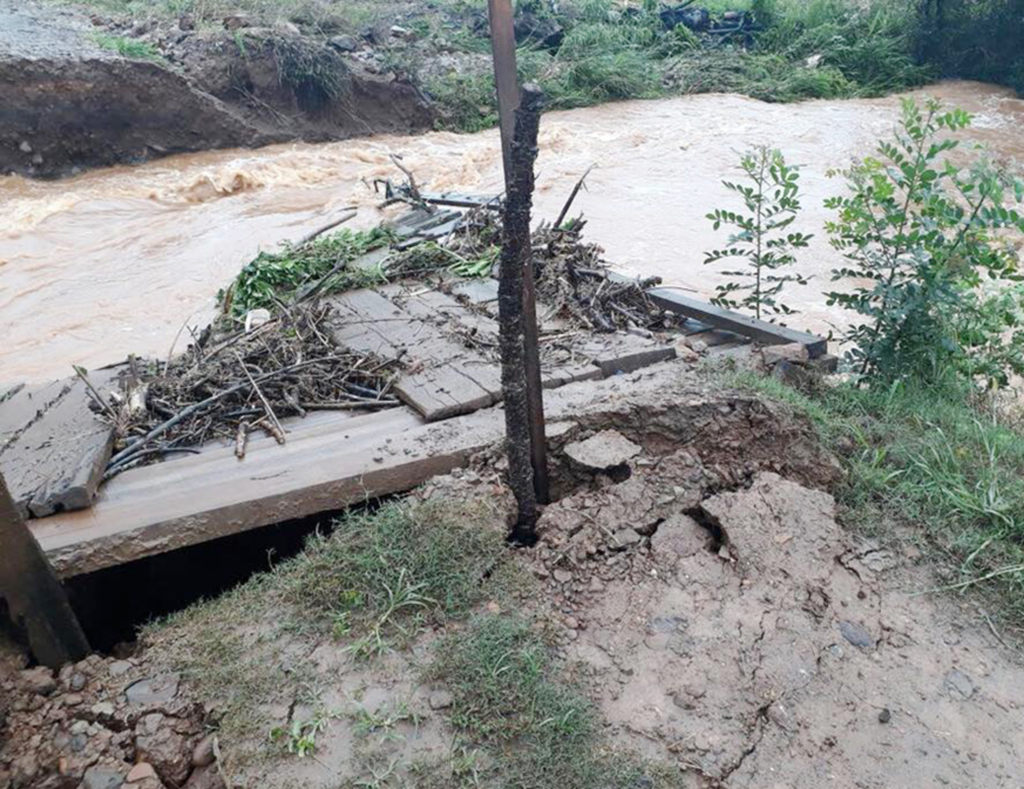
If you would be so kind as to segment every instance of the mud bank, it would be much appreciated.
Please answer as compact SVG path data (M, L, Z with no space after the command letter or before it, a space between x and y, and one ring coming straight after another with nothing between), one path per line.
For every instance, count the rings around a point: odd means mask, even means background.
M64 176L86 168L141 161L173 153L242 146L249 147L298 139L315 142L386 132L410 132L431 128L433 113L424 97L409 83L392 76L372 73L325 43L308 39L289 29L251 29L200 34L175 26L154 32L149 39L131 39L71 11L3 1L0 8L0 172L42 177ZM103 46L110 47L133 45L126 58Z

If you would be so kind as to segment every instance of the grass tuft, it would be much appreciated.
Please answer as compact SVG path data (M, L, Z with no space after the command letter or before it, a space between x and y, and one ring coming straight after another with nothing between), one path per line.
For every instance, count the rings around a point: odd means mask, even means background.
M310 645L336 639L341 650L371 636L381 649L400 644L423 626L463 615L493 592L492 586L500 583L508 552L503 533L485 526L495 516L487 503L422 503L412 501L387 504L375 512L349 515L338 521L333 535L312 537L301 553L216 599L203 602L146 627L143 636L152 659L180 671L192 685L198 697L215 703L221 715L221 735L243 759L259 759L281 751L265 737L271 724L280 724L267 711L272 705L297 699L315 671L305 663ZM311 750L310 730L281 730L280 737L295 749ZM402 590L415 590L417 605L396 604Z
M158 62L163 62L164 58L156 47L148 42L135 39L96 32L92 38L98 46L109 51L112 51L125 58Z
M464 739L485 748L493 757L490 780L481 785L526 789L530 787L558 787L562 789L632 789L636 787L676 786L671 775L647 768L636 760L610 751L602 746L596 708L579 690L559 679L548 643L534 622L517 615L479 615L470 620L465 628L453 631L443 639L427 672L428 679L446 684L454 696L449 718ZM477 752L464 746L465 752Z

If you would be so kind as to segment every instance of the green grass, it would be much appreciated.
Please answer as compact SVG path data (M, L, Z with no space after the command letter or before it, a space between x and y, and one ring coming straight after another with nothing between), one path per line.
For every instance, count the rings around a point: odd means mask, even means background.
M535 787L629 789L639 786L674 786L671 775L645 766L626 755L612 753L603 746L597 710L581 691L561 679L549 646L536 624L525 617L514 615L480 615L471 619L465 628L453 631L439 645L427 674L429 680L444 683L454 695L449 718L472 752L473 746L483 746L495 762L483 785L523 789Z
M317 680L315 669L303 661L311 645L334 639L340 650L350 650L368 658L383 649L399 648L424 627L462 616L505 582L508 553L503 533L485 525L495 519L487 503L419 503L411 501L387 504L373 513L354 514L340 520L333 535L312 537L301 553L216 599L203 602L145 628L143 635L151 658L184 673L198 698L214 701L221 712L221 736L242 759L260 759L279 751L281 745L266 740L271 723L266 706L289 701ZM282 742L308 752L310 730L281 731Z
M97 45L104 49L115 52L125 58L153 61L159 62L164 60L158 49L150 43L130 38L117 36L101 33L94 33L93 38Z
M343 266L319 287L321 293L364 287L381 281L383 275L377 270L350 269L342 265L386 244L392 239L384 229L376 228L369 231L342 231L319 237L307 244L295 247L289 247L277 252L262 252L243 268L230 287L218 296L226 314L242 315L255 308L275 309L279 304L288 302L302 286L313 286L339 266Z
M844 383L808 397L772 379L743 373L731 381L784 402L810 417L824 440L843 459L848 478L836 493L847 524L880 537L917 540L927 553L937 556L945 577L939 585L953 592L976 590L993 595L1010 627L1024 635L1019 623L1024 615L1024 431L1018 419L993 405L980 403L969 393L904 382L885 390L860 389Z

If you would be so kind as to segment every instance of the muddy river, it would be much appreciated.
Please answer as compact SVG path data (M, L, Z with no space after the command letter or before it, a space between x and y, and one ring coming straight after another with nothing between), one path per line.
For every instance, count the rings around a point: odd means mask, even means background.
M229 150L177 156L144 165L96 171L58 182L34 182L11 176L0 181L0 383L70 375L72 364L95 367L123 359L129 353L165 356L185 325L201 325L214 313L215 295L257 251L303 235L355 204L361 209L352 226L372 226L382 218L371 184L374 178L399 176L387 155L400 152L428 189L494 193L501 181L497 132L470 135L434 133L416 137L380 137L325 144L288 144L256 150ZM596 165L577 204L589 219L588 234L624 272L663 276L666 283L706 298L720 279L703 263L703 252L725 242L725 230L715 234L704 214L714 208L736 205L720 180L735 175L738 153L751 144L766 143L780 147L791 162L803 165L804 211L795 228L817 235L798 263L812 285L787 292L786 301L801 312L789 324L821 333L843 325L844 317L820 295L838 258L823 236L824 198L842 192L843 184L824 173L872 151L876 139L889 133L897 117L899 98L770 105L734 95L705 95L614 104L545 115L542 124L535 218L554 217L581 171ZM971 136L1002 156L1024 160L1024 103L1002 89L976 83L948 82L921 91L976 113Z

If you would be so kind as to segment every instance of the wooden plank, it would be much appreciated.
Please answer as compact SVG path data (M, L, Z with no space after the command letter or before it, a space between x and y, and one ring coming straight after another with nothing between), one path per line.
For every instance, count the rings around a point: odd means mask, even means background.
M653 364L675 358L676 354L675 346L663 344L657 341L626 333L616 333L604 335L595 335L587 340L579 347L578 352L588 356L605 377L634 371Z
M495 363L448 339L433 325L411 315L375 291L363 289L342 294L330 300L336 311L334 336L338 342L352 349L377 354L385 358L403 359L408 370L400 376L394 388L396 395L430 421L468 413L495 403L500 397L500 371Z
M18 436L22 434L29 426L43 416L49 407L61 397L70 385L69 379L41 385L21 386L9 392L7 397L0 403L0 452Z
M7 615L15 626L25 631L33 654L39 662L54 669L83 658L89 653L89 645L64 592L52 568L40 546L21 518L2 475L0 475L0 597L6 604Z
M664 288L654 288L647 291L652 300L660 307L669 311L699 320L701 323L748 337L764 344L779 344L798 343L806 346L810 357L815 358L827 352L827 340L819 336L779 326L726 310L681 294L676 291Z
M493 318L497 316L498 282L492 278L478 278L464 281L453 287L452 291L453 295L467 299L471 304L483 306Z
M50 384L20 401L20 394L0 405L0 409L20 419L34 408L39 407L29 422L19 432L6 434L8 438L0 451L0 471L6 478L13 497L23 515L42 517L56 512L85 508L91 505L111 451L113 440L113 428L98 418L91 408L92 400L84 383L76 378ZM117 376L117 370L103 370L90 373L90 379L97 388L103 389Z
M67 578L286 520L339 509L380 496L406 491L434 476L466 464L470 456L502 437L503 424L500 412L489 410L433 426L406 407L358 417L324 412L299 420L287 420L289 442L267 451L250 452L239 462L230 446L209 448L199 455L127 471L105 485L93 509L32 521L30 526L59 574Z
M461 213L454 211L427 212L420 209L415 210L400 218L393 229L399 238L407 238L420 235L424 232L461 218Z
M457 301L454 297L435 289L410 289L408 285L395 284L379 288L380 292L400 305L413 316L435 324L442 332L455 330L459 325L467 333L477 338L488 347L493 346L493 364L497 366L498 324L494 317ZM542 384L545 389L555 388L569 383L587 380L597 380L603 377L602 372L588 358L581 361L563 364L548 362L542 364ZM545 321L544 328L550 330L559 330L565 327L560 319Z
M496 210L500 207L500 196L490 196L470 195L454 192L431 193L427 192L421 192L422 199L431 204L462 208L474 208L487 207Z

